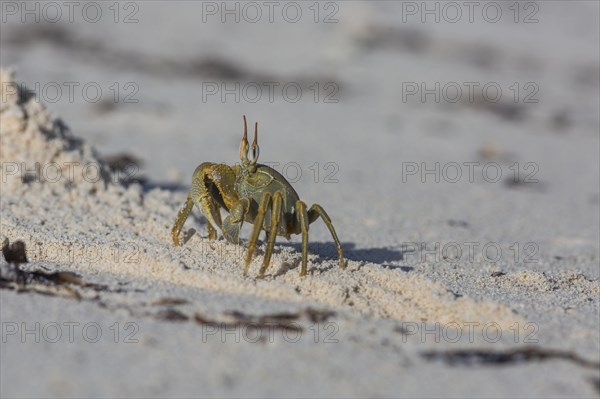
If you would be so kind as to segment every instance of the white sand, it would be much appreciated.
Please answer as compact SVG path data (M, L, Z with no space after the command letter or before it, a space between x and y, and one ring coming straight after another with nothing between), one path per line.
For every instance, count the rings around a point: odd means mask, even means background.
M524 122L505 120L493 113L460 106L450 112L439 105L402 103L397 89L400 80L423 80L418 69L427 64L431 74L442 79L510 80L527 54L527 43L508 45L492 35L484 39L503 56L496 72L457 67L455 75L438 73L438 60L453 66L469 48L469 28L453 28L451 40L437 24L430 32L434 44L422 55L403 62L407 78L396 76L394 48L376 52L364 61L353 39L371 37L369 18L386 21L384 8L356 3L342 14L355 16L353 24L333 25L334 34L310 33L328 38L337 52L321 50L286 74L327 76L331 66L352 64L336 77L346 86L340 104L284 103L233 106L213 115L220 102L194 106L197 94L178 95L199 88L193 78L161 79L148 70L135 78L145 90L141 104L105 115L75 104L44 105L13 89L22 75L42 79L31 63L17 57L13 46L2 50L19 68L18 75L1 70L0 151L2 174L0 241L24 241L29 261L23 270L73 271L91 286L26 286L27 292L0 291L3 340L0 367L2 397L209 396L369 396L598 396L600 376L598 153L598 80L571 95L572 78L562 78L564 72L598 66L597 35L587 33L578 52L569 45L575 34L555 45L573 53L571 64L543 51L529 59L546 66L545 73L518 76L536 80L544 91L539 107L529 107ZM203 218L189 218L183 247L173 247L169 234L194 167L202 161L235 162L243 112L261 123L261 160L299 163L305 176L294 184L307 203L320 202L332 217L349 260L347 271L340 270L326 229L318 222L312 226L308 277L299 277L299 248L280 241L265 280L253 280L262 261L262 246L253 262L249 279L242 276L244 248L208 239ZM416 176L402 183L400 162L484 162L477 153L481 149L508 174L512 163L537 162L539 185L510 187L501 183L422 184ZM122 185L89 142L106 152L129 152L141 157L149 185ZM406 253L406 243L479 243L472 260L465 254L458 262ZM303 330L296 343L291 330L280 329L256 343L244 323L283 313L298 313L290 320ZM534 32L529 41L548 43L549 25L561 10L547 9L538 30L501 31L508 36ZM314 183L309 167L315 162L338 164L337 184ZM425 351L443 352L469 350L466 363L450 364L424 356ZM245 49L245 68L285 75ZM555 112L570 109L571 126L559 134L549 127ZM103 334L96 344L81 336L81 327L98 322ZM487 243L497 243L504 255L493 263L480 250ZM37 161L44 170L40 179L22 181L23 164L29 171ZM526 360L502 362L492 356L522 349ZM47 341L55 322L64 334L55 344ZM46 108L58 110L73 133L67 132ZM528 242L536 244L535 263L525 263ZM166 31L160 44L163 58L172 56ZM332 313L325 321L310 320L315 310ZM39 323L40 343L21 330L34 328ZM160 3L144 8L145 16L161 14ZM77 323L74 343L67 338L68 322ZM387 81L372 69L389 64ZM123 35L127 27L120 25L106 37ZM78 32L88 38L94 29L84 24ZM80 73L74 66L64 66L61 74ZM527 347L550 356L541 361ZM42 45L25 57L41 57ZM511 247L517 241L520 253L515 261ZM453 327L461 327L462 336L454 340ZM124 343L130 331L138 342ZM285 54L279 54L281 65L290 63ZM153 53L140 43L138 53ZM180 10L182 26L190 23ZM262 25L253 34L266 34ZM56 164L63 175L55 179ZM120 333L115 344L114 323Z

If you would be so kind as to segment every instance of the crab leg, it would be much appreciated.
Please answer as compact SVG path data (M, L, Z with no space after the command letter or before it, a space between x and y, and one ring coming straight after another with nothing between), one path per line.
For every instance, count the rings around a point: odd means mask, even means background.
M282 212L282 204L283 196L281 192L278 191L273 194L271 208L271 229L268 235L269 237L267 246L264 257L263 264L260 270L259 277L263 277L266 270L269 266L273 248L277 233Z
M303 201L299 200L296 203L296 211L300 222L302 238L302 266L300 274L301 276L305 276L307 272L307 262L308 240L308 230L309 220L306 205Z
M346 265L344 261L343 253L342 248L334 228L332 224L331 220L323 208L319 205L315 203L311 207L308 211L309 222L312 223L320 216L326 225L330 232L334 240L336 245L339 258L340 268L345 269Z
M254 221L253 229L248 243L248 247L244 271L244 276L247 275L252 258L256 245L257 240L263 224L265 214L268 209L271 202L271 194L268 192L263 192L256 217Z
M216 228L213 227L211 223L207 223L207 227L209 239L212 240L216 240L217 238L217 232ZM216 211L215 215L216 217L216 221L220 226L221 224L220 207L217 203L216 205L211 199L211 206L213 206Z
M179 239L179 235L184 224L192 209L194 204L190 194L188 194L185 204L182 208L178 213L176 221L172 229L172 236L173 242L176 247L180 245Z

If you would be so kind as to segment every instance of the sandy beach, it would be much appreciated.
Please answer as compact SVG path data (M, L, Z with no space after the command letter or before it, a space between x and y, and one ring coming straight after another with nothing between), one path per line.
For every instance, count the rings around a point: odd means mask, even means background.
M596 397L600 392L600 101L599 5L594 2L483 2L471 10L463 3L419 2L232 3L155 1L106 3L83 2L69 11L69 2L40 2L28 15L19 2L2 2L0 96L0 241L4 251L0 264L0 393L2 397ZM309 225L308 275L301 276L301 236L278 237L265 278L257 278L266 249L262 234L247 277L242 274L251 224L242 225L242 246L208 238L207 218L196 207L183 227L180 246L173 245L171 229L189 192L193 170L203 162L238 164L243 115L259 125L260 161L282 174L309 206L317 202L327 211L340 238L347 266L341 270L332 236L320 219Z

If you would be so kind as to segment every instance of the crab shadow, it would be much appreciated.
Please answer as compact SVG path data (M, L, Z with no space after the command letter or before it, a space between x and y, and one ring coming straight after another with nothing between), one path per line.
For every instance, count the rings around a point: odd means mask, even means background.
M374 263L388 269L396 269L405 272L409 272L413 270L414 266L403 266L397 264L400 262L406 260L406 256L413 253L409 250L399 250L391 248L363 248L357 249L355 243L349 242L341 243L345 259L361 263ZM334 242L310 242L308 248L309 253L317 256L319 262L338 259L338 253ZM276 242L275 247L277 253L277 247L286 247L294 249L298 253L302 253L302 247L301 243ZM191 228L184 231L182 240L184 246L194 235L200 233L196 229ZM263 248L264 240L259 240L254 254L259 254L264 255ZM285 266L281 273L299 266L300 260L291 264ZM326 268L327 270L338 266L335 262ZM204 218L200 218L199 222L202 226L206 223ZM243 240L242 246L247 246L247 240Z
M383 247L373 248L356 248L356 244L352 242L342 242L341 245L345 259L360 262L375 263L389 269L398 269L405 272L413 271L414 267L410 266L400 266L395 264L404 260L407 254L411 254L411 250L401 250ZM338 257L337 250L334 242L310 242L308 246L308 253L319 256L319 261L337 259ZM302 252L302 247L300 243L292 243L280 242L275 245L292 248L298 252ZM335 268L335 265L330 266Z

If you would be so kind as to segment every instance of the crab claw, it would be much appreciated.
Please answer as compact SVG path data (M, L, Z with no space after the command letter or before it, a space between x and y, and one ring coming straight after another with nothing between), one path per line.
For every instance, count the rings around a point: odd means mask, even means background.
M241 228L242 223L241 221L236 223L231 220L232 219L231 214L224 219L222 227L222 233L225 239L229 242L233 244L239 245L240 243L239 236Z
M222 164L214 164L206 162L198 166L194 172L191 185L190 194L193 201L200 209L214 229L221 228L221 219L219 209L220 205L229 208L234 206L239 200L234 188L235 179L235 175L229 166Z
M230 210L230 213L225 219L221 227L223 235L228 242L235 244L240 244L239 236L242 225L249 208L249 200L245 198L241 198Z

